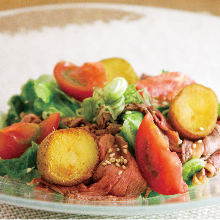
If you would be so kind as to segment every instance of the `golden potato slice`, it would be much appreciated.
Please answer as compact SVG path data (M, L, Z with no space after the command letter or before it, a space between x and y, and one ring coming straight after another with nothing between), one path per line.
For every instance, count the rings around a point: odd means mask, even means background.
M110 58L106 59L99 61L103 64L106 71L108 82L112 81L115 77L124 77L127 81L129 84L133 84L137 82L138 81L138 77L133 68L127 61L121 58Z
M37 164L38 170L42 178L50 183L57 184L65 186L72 186L79 183L83 182L91 177L99 159L99 153L97 145L95 141L91 135L85 130L78 128L72 128L70 129L58 130L49 135L41 144L38 151L37 158Z
M187 86L181 90L179 94L175 97L171 104L169 112L169 119L172 125L180 134L183 137L191 139L198 139L206 136L212 132L216 124L218 113L218 100L216 95L213 90L199 84L192 84Z

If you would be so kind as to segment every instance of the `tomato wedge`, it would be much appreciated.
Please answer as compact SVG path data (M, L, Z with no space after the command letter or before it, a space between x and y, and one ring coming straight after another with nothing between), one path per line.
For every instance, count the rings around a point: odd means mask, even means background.
M84 99L93 95L93 91L94 87L104 87L105 83L107 82L107 78L105 70L103 64L99 62L93 63L85 63L83 66L79 67L73 64L68 62L63 61L58 63L57 63L54 69L54 75L58 83L64 92L75 98L80 101Z
M153 119L150 113L147 113L144 118L141 124L137 133L136 140L135 151L137 163L142 174L151 189L161 194L170 195L184 193L188 191L188 186L184 181L182 175L182 166L181 162L176 153L169 150L169 146L167 141L163 136L158 127L154 124Z
M60 113L54 113L52 114L46 119L40 123L41 131L40 137L38 138L36 142L39 144L52 132L58 128L60 120Z
M6 133L11 136L15 138L18 143L22 144L26 144L31 143L31 142L36 140L39 137L41 130L40 126L37 124L31 123L17 122L19 123L15 123L8 127L2 129L1 131L4 133Z
M23 145L18 143L15 138L9 135L8 134L1 131L0 132L0 158L3 159L7 159L16 158L20 156L26 149L27 148Z
M146 78L137 82L136 86L138 90L141 89L146 88L150 95L153 100L157 98L160 102L165 101L166 101L170 102L184 87L190 84L194 83L194 81L187 76L178 72L166 72L159 75L146 77Z
M0 133L0 157L3 159L7 159L16 158L22 155L27 149L31 144L31 142L36 140L39 137L41 129L39 125L31 123L29 123L19 122L12 125L1 130Z

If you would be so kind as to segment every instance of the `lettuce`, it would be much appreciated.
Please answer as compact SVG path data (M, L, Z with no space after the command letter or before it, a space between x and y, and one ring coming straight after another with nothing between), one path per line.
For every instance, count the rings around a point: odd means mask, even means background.
M109 111L111 115L113 121L117 119L120 114L122 113L124 109L126 104L135 103L139 104L144 103L144 100L140 94L136 89L136 85L127 85L127 83L125 79L120 77L113 79L104 89L96 88L95 89L92 97L83 100L81 108L77 110L77 116L84 117L87 121L94 122L98 119L97 114L98 110L102 105L104 110L105 111Z
M0 159L0 176L8 175L9 177L21 180L27 182L31 181L33 178L37 178L40 176L39 175L36 168L37 168L36 162L37 160L37 152L39 147L40 146L33 142L31 147L26 150L22 155L21 157L12 159L8 159L4 160Z
M7 126L19 121L20 121L20 112L29 113L33 113L44 118L45 118L52 113L56 112L60 113L63 118L67 116L72 117L76 116L76 111L80 106L79 102L65 94L59 87L55 80L53 76L49 75L43 75L36 80L28 80L22 87L20 95L16 95L11 98L9 102L10 108L7 117L6 122Z

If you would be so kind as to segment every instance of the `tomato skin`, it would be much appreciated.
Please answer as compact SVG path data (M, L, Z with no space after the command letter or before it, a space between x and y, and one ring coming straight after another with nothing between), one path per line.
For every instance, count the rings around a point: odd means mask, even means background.
M160 102L165 101L166 101L170 102L184 87L190 84L194 83L194 81L187 76L182 74L178 72L166 72L156 76L150 76L145 79L138 81L136 85L137 90L141 89L146 88L150 95L153 100L157 98Z
M40 137L38 138L36 142L39 144L52 132L58 128L60 120L60 113L54 113L52 114L46 119L40 123L41 131Z
M57 63L54 69L54 75L58 83L64 92L80 101L93 95L93 91L94 87L104 87L104 86L107 81L107 76L104 67L101 62L91 63L86 63L80 67L77 66L71 63L63 61Z
M8 159L17 158L21 156L27 149L29 147L30 147L32 141L34 141L39 137L41 130L40 126L36 124L30 123L19 122L7 127L2 129L0 132L0 157L3 159Z
M17 158L21 155L22 155L25 150L26 150L26 146L18 143L15 138L9 135L8 134L1 131L0 132L0 158L5 159Z
M41 129L39 125L38 124L30 123L29 123L20 122L12 124L12 125L2 129L1 131L4 133L6 133L11 136L14 137L17 142L21 144L27 144L31 143L31 142L36 140L39 136L41 132Z
M181 162L176 153L169 150L169 146L167 142L160 132L157 126L154 124L153 119L150 113L147 113L144 118L138 130L136 138L135 153L138 166L149 187L153 190L161 194L168 195L178 194L188 192L188 186L184 181L182 175L182 166Z

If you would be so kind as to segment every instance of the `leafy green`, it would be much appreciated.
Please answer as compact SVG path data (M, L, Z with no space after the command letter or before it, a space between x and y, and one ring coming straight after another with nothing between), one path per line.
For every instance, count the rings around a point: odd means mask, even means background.
M20 121L20 112L29 113L33 113L44 118L45 118L52 113L58 112L64 117L68 116L72 117L76 116L76 111L80 106L79 102L65 94L59 87L55 80L53 76L49 75L43 75L36 80L28 80L22 87L20 97L19 95L13 96L9 102L10 109L8 113L7 120L7 125L10 125L16 122Z
M144 116L141 112L135 111L126 111L122 118L123 118L124 121L122 127L121 132L123 136L128 143L129 144L129 148L130 152L134 154L135 143L136 139L136 135L140 125L144 117Z
M125 100L125 104L134 103L140 104L144 102L144 100L142 96L140 95L139 91L136 90L136 85L134 84L130 85L129 85L124 94Z
M6 121L6 125L10 125L16 122L20 121L20 114L23 110L24 112L24 102L22 101L20 96L16 95L14 96L12 96L8 103L10 108L7 115Z
M6 114L2 112L0 112L0 129L4 128L5 126L6 128L6 122L7 114Z
M18 158L2 160L1 158L0 161L0 176L8 175L9 177L21 180L26 182L30 181L34 178L40 177L36 169L37 152L39 147L40 146L33 142L32 141L32 146L26 150L22 156Z
M134 103L141 104L139 103L144 103L144 100L140 94L136 89L136 85L129 85L128 87L126 82L123 78L119 77L120 78L116 78L109 84L103 89L99 88L95 88L93 95L93 97L89 98L83 100L81 108L77 110L77 116L79 116L84 117L87 121L94 122L98 119L97 115L98 109L102 106L104 111L109 111L113 120L116 120L121 113L122 113L124 109L126 104Z

